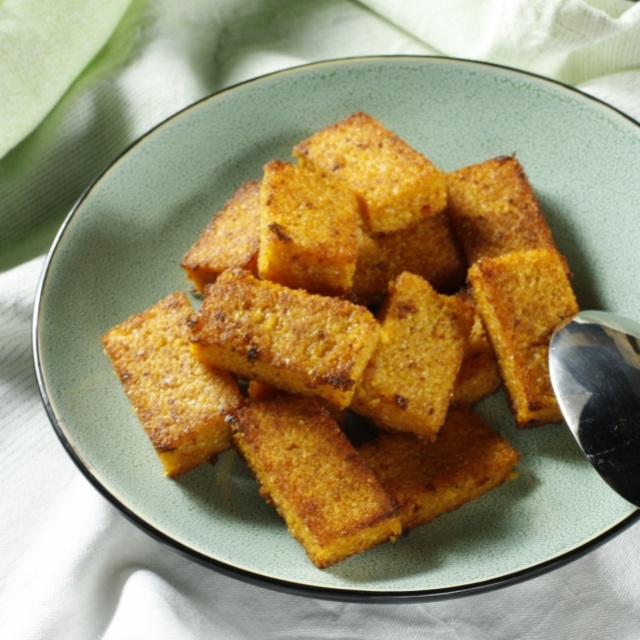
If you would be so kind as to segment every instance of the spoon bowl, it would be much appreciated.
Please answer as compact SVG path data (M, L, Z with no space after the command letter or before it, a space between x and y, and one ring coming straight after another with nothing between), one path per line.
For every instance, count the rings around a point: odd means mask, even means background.
M551 382L566 422L586 456L599 474L613 489L629 502L640 507L640 324L612 313L599 311L582 311L555 329L550 343L549 356Z

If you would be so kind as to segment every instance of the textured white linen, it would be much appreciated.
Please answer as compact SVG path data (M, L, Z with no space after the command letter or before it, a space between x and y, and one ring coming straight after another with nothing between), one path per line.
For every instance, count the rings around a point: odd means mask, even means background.
M345 0L169 0L91 3L91 27L78 43L78 26L89 14L68 15L75 3L65 0L6 0L0 4L0 34L12 39L50 21L71 31L46 38L49 55L57 60L55 89L41 87L39 79L53 68L34 45L32 57L0 60L0 140L7 141L0 163L0 266L6 269L0 276L0 433L5 450L0 469L2 512L0 523L0 639L131 639L220 638L225 640L311 638L412 640L598 638L636 640L640 637L640 527L632 527L598 550L554 572L502 590L462 599L410 605L373 605L326 602L276 593L219 575L171 552L133 526L102 498L70 461L51 428L39 400L31 359L31 312L44 252L63 216L92 177L131 141L165 117L211 92L268 71L321 59L368 54L436 54L481 59L531 70L579 87L640 119L640 5L622 0L370 0L358 3ZM24 104L25 96L3 94L5 86L20 91L11 74L22 74L31 101L28 127L12 108ZM67 48L74 52L66 67Z

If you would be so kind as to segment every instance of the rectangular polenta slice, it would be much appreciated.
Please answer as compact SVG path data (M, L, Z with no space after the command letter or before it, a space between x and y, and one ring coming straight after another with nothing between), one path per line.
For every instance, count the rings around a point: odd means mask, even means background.
M446 203L446 188L444 174L432 162L402 139L371 116L363 112L357 112L345 119L328 126L295 146L293 153L302 165L333 173L345 180L365 204L364 217L370 231L376 233L389 233L413 226L424 219L443 210Z
M525 252L516 252L492 258L482 258L471 267L468 275L476 305L497 358L504 384L510 399L517 424L522 427L561 421L562 416L551 385L548 361L549 344L553 331L560 322L578 312L578 305L567 274L566 262L555 249L536 249Z
M502 386L502 381L494 352L489 342L480 316L477 312L473 298L467 290L463 290L453 297L458 306L459 317L464 318L470 328L462 362L455 384L452 401L453 407L469 406L496 392Z
M192 247L185 253L181 265L197 290L202 292L206 284L212 282L225 269L235 267L256 271L259 242L260 201L259 203L260 181L251 180L242 184L207 225Z
M438 294L428 282L414 274L404 272L392 284L382 315L381 336L379 345L357 385L351 407L356 413L371 418L377 425L386 429L409 432L429 440L433 439L443 424L449 407L454 386L462 360L467 337L465 327L457 317L457 309L450 296Z
M410 229L388 234L362 234L361 242L351 294L351 298L363 304L373 304L381 301L387 293L388 283L405 270L425 278L438 292L454 292L465 283L467 265L446 212L430 216Z
M355 387L379 340L379 326L372 314L365 308L344 300L310 293L256 278L244 270L228 270L205 289L205 297L192 333L192 350L202 361L248 379L256 379L292 393L320 396L338 407L345 407L350 403Z
M329 173L310 170L288 162L273 160L265 165L260 192L260 238L258 260L259 277L295 288L303 288L310 292L331 295L341 295L351 288L357 260L361 220L359 200L345 183Z
M507 441L488 427L481 417L467 410L452 410L434 443L426 443L408 434L381 433L377 438L359 447L360 454L376 475L384 488L399 506L403 532L432 521L444 513L450 512L479 497L513 477L515 465L519 462L519 454Z
M174 477L210 460L231 445L230 428L224 417L243 403L238 385L230 374L206 366L197 360L190 351L190 323L193 318L193 309L185 293L177 292L166 297L144 311L130 317L102 335L102 344L144 429L164 467L166 475Z
M517 251L539 248L554 248L554 241L536 196L523 168L515 156L502 156L480 163L464 167L446 175L448 199L447 210L469 265L483 256L491 257Z
M240 410L232 419L234 443L259 482L261 493L278 511L285 521L291 534L301 543L312 562L319 568L325 568L388 540L395 540L401 532L396 506L381 487L376 478L321 403L315 399L298 396L279 396L269 400L253 403Z

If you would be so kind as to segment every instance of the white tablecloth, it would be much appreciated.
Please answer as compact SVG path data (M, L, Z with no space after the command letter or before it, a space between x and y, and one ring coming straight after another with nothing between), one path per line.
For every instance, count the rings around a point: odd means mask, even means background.
M131 524L96 492L67 456L49 424L39 398L32 365L30 340L32 305L44 255L59 224L89 180L132 140L178 109L220 88L277 69L322 59L369 54L433 54L485 60L531 70L597 95L640 121L640 6L626 0L318 0L117 0L5 0L0 5L0 270L0 434L5 451L0 468L2 515L0 522L0 639L173 639L177 638L268 639L272 638L499 639L599 638L634 640L640 639L640 529L634 525L599 549L560 569L512 587L467 598L408 605L374 605L330 602L281 594L219 575L167 550Z

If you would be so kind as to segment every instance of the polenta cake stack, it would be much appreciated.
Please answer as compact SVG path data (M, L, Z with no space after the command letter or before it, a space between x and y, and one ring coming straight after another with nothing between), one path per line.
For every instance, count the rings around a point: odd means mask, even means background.
M546 352L553 327L577 310L565 259L559 254L524 170L514 156L496 158L446 173L371 115L359 112L318 131L294 146L291 159L268 161L260 178L242 183L185 254L181 265L202 300L198 309L179 291L104 333L103 345L168 476L175 477L214 458L223 450L232 446L254 473L261 494L278 512L317 568L325 568L407 532L461 506L514 477L519 454L474 411L472 406L504 385L519 427L560 420L546 368ZM367 426L367 441L355 443L344 429L348 414Z

